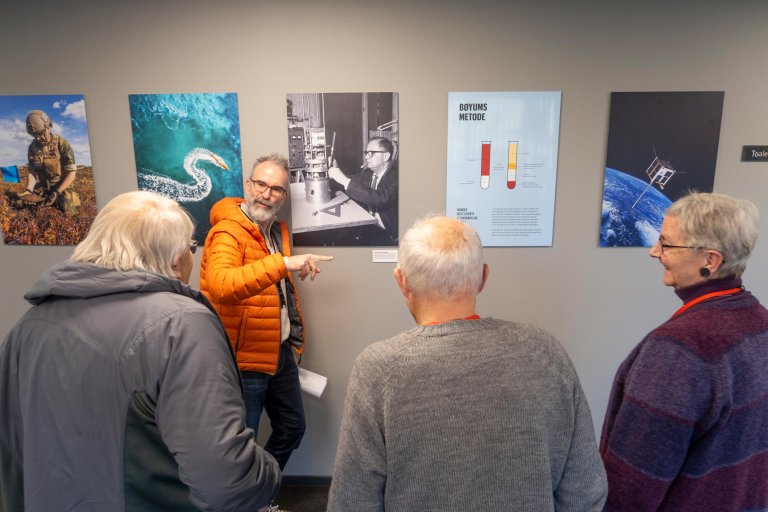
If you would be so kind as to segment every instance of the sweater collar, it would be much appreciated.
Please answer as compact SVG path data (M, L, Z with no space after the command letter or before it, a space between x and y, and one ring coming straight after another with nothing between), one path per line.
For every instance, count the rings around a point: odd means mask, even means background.
M683 303L687 303L698 297L706 294L732 288L737 288L742 286L742 279L735 277L712 279L687 287L674 290Z
M418 324L408 331L416 335L427 337L436 337L454 334L459 332L476 331L474 330L485 328L492 325L496 325L496 321L491 317L482 317L478 319L457 319L437 324L423 325Z

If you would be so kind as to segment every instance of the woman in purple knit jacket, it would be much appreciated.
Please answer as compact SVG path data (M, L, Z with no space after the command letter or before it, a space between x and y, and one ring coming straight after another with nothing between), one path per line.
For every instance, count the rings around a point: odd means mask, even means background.
M672 287L684 304L667 321L647 335L620 366L614 382L604 424L600 448L609 483L607 511L672 511L679 512L768 510L768 311L742 286L741 277L758 235L758 210L752 203L719 194L693 193L673 203L667 211L658 241L648 253L663 265L663 284Z

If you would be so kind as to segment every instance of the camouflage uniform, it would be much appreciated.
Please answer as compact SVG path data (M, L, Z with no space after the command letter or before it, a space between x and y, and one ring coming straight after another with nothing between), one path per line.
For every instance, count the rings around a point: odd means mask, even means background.
M55 190L57 186L66 175L71 172L76 172L77 168L75 162L73 149L67 140L60 136L50 133L50 140L46 142L36 139L29 145L28 152L29 171L37 181L32 192L44 196L49 190ZM71 185L66 190L61 191L55 203L56 208L73 215L80 204L79 197Z

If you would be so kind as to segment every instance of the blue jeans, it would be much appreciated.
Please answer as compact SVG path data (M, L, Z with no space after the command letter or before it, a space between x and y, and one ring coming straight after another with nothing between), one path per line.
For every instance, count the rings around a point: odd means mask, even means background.
M292 348L288 343L282 342L280 348L277 371L274 375L249 371L241 371L246 409L246 425L258 433L261 412L265 410L270 421L272 432L265 446L265 450L277 460L282 471L287 463L292 451L298 448L306 428L305 417L298 374L298 367L295 361Z

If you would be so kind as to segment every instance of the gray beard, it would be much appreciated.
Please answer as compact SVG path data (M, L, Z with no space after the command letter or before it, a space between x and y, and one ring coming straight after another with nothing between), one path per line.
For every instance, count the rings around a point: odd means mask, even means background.
M267 209L256 206L254 201L250 200L246 202L246 211L248 215L253 222L260 223L267 222L272 220L276 217L277 211L273 206Z

